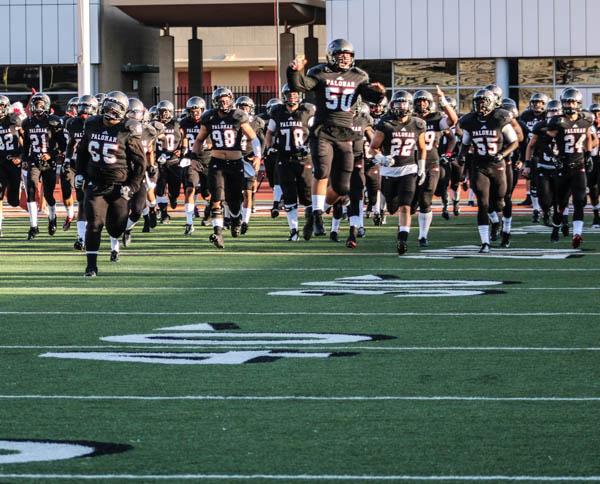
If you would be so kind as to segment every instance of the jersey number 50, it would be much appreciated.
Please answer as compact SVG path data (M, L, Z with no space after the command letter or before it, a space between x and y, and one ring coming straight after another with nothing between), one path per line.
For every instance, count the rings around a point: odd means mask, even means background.
M326 106L329 110L337 111L338 110L349 112L351 108L355 90L354 88L344 88L332 86L325 88Z

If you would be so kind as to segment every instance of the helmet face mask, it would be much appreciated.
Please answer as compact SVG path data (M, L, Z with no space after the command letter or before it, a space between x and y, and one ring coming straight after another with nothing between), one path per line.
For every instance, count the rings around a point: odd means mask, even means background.
M77 114L80 116L85 116L96 115L98 108L98 103L97 99L93 96L89 95L83 95L79 100L77 106Z
M546 115L548 118L560 115L562 115L562 110L561 103L557 100L552 100L547 103L546 108Z
M142 102L138 99L134 98L129 98L129 104L127 114L127 118L136 120L140 122L144 120L145 113L146 111L145 107Z
M326 56L328 64L331 68L343 71L346 71L354 67L354 58L355 54L353 45L348 41L344 39L336 39L328 44Z
M496 106L496 100L495 96L493 92L487 89L481 89L474 94L473 101L473 111L480 116L485 116L492 112Z
M223 113L227 113L234 108L234 100L233 93L227 88L223 87L219 87L213 91L212 96L212 104L214 109L217 109Z
M495 107L500 107L501 105L503 94L503 90L498 85L494 84L489 84L482 89L489 91L493 94L493 95L495 102Z
M247 96L241 96L236 99L235 103L235 107L244 111L249 114L254 114L255 110L255 104L253 100L249 97Z
M106 96L102 105L102 113L105 121L112 123L121 121L125 118L129 103L129 99L125 94L119 91L111 91Z
M434 101L432 94L424 90L420 90L415 93L414 98L414 108L417 113L421 115L425 115L433 111Z
M282 105L283 103L280 99L276 98L273 98L268 100L265 106L266 111L269 116L270 116L273 108L278 105Z
M1 119L9 115L10 113L11 104L9 98L3 95L0 95L0 119Z
M282 89L282 98L285 105L291 108L297 107L300 103L301 100L300 93L295 91L292 91L286 83Z
M543 113L546 109L547 104L549 100L547 95L540 93L534 93L530 99L529 106L531 110L535 113L539 115Z
M409 92L405 91L397 91L394 95L391 101L389 110L391 114L398 118L403 118L411 114L413 107L414 102L413 97Z
M158 119L161 123L165 124L170 122L174 117L174 105L169 101L162 100L158 103L157 107L157 111Z
M193 120L197 121L201 118L202 114L206 108L206 104L203 98L198 96L194 96L189 99L186 103L186 109L188 117Z
M368 103L370 110L370 114L375 117L379 117L383 115L386 111L389 103L387 97L384 97L381 102L377 103Z
M34 116L40 117L50 112L50 98L45 94L39 93L34 95L33 95L30 101L30 110Z

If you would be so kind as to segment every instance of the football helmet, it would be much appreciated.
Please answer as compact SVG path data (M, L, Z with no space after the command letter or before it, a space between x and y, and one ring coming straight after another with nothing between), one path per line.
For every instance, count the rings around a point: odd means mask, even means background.
M153 106L151 106L148 110L149 115L151 120L157 120L157 106L155 105Z
M31 97L29 105L31 112L35 115L41 115L49 113L51 104L49 96L43 93L36 93Z
M265 106L266 111L269 116L271 115L271 112L274 107L278 105L282 105L284 103L278 98L273 98L268 100Z
M455 97L449 96L445 96L445 99L449 106L451 106L455 111L457 107L457 101Z
M368 105L370 109L370 114L375 117L379 117L383 115L386 111L388 107L389 102L387 97L385 95L382 100L378 103L375 103L369 102Z
M498 85L494 84L490 84L482 88L491 91L495 97L495 107L500 107L503 96L503 90Z
M595 113L600 112L600 104L596 103L594 103L589 106L589 111L593 113Z
M247 96L241 96L236 99L235 104L235 108L245 110L244 107L248 107L250 108L249 112L250 114L254 114L255 110L255 104L253 100L249 97Z
M501 108L510 112L515 118L518 117L519 113L518 108L516 103L513 99L509 98L503 98L501 104Z
M206 109L206 103L202 97L197 96L193 96L188 99L186 103L186 108L187 116L195 120L199 120L202 114Z
M112 91L107 93L102 105L102 114L106 120L115 121L120 121L124 119L129 105L129 99L122 91Z
M434 100L433 96L429 91L423 90L419 90L415 92L413 97L414 101L414 109L418 114L423 115L427 114L434 111Z
M171 121L174 117L175 110L174 106L172 102L167 100L161 100L157 105L157 113L158 119L161 123L165 124Z
M231 90L225 87L218 87L213 91L212 96L212 104L213 108L218 109L223 112L227 113L233 109L234 105L234 98L233 94Z
M565 88L560 95L560 100L562 108L563 113L569 115L579 113L582 109L583 97L582 92L575 88Z
M8 97L3 95L0 95L0 118L4 118L10 114L11 103Z
M127 117L139 121L143 121L146 109L142 101L136 98L129 98L129 104L127 112Z
M284 84L282 88L282 98L285 104L291 107L298 105L300 103L301 99L300 93L296 91L292 91L288 85L289 84Z
M77 111L77 107L79 99L78 97L73 97L68 101L67 106L66 112L71 114L74 115Z
M354 59L355 53L353 45L348 41L344 39L335 39L328 44L326 51L326 57L328 65L332 68L344 71L346 71L354 67ZM352 60L348 63L342 62L341 64L337 56L345 53L350 54Z
M552 117L563 114L562 113L562 107L560 101L556 100L550 100L546 105L546 113L547 117Z
M476 91L473 97L472 105L473 111L479 115L484 116L488 114L493 111L496 106L496 97L494 93L490 90L486 89L481 89Z
M98 108L98 102L95 96L89 95L84 95L79 98L77 105L77 115L93 115L97 114Z
M95 96L100 106L101 106L106 98L106 94L101 92L99 94L98 92Z
M536 92L530 97L529 104L530 109L536 114L540 114L544 112L549 101L548 95L542 93Z
M389 112L393 115L399 118L402 118L411 113L413 109L414 99L412 94L405 90L395 92L389 104Z

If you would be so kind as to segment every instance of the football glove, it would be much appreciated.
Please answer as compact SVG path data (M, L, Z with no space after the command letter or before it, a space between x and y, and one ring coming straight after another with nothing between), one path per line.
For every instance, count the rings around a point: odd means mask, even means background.
M126 200L130 200L133 194L131 187L126 185L122 185L120 189L120 196Z
M83 175L79 174L77 175L76 176L74 182L76 188L78 189L82 189L85 183L85 179Z
M585 169L588 174L592 172L593 170L594 165L592 156L591 155L587 155L585 159Z
M157 162L158 164L162 165L166 163L168 159L168 157L167 155L163 153L158 157Z
M426 177L426 170L425 168L426 164L426 160L422 159L421 159L417 161L418 166L417 171L418 186L422 185L425 181Z
M180 161L179 166L183 168L187 167L191 165L191 161L189 158L185 157L186 158L181 158Z
M393 157L389 156L386 156L382 154L378 154L373 157L374 163L375 163L381 166L386 167L392 166L394 162Z

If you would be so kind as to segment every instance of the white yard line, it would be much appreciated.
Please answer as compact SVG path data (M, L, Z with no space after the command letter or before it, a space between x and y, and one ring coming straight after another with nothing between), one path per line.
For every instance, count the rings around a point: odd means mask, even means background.
M286 316L290 315L309 316L431 316L458 317L472 316L485 317L500 317L504 316L523 317L542 316L546 317L565 316L600 316L600 312L312 312L295 312L291 311L271 312L225 311L203 311L171 312L137 311L0 311L0 315L126 315L155 316L213 316L217 315L230 316L234 315L251 316Z

